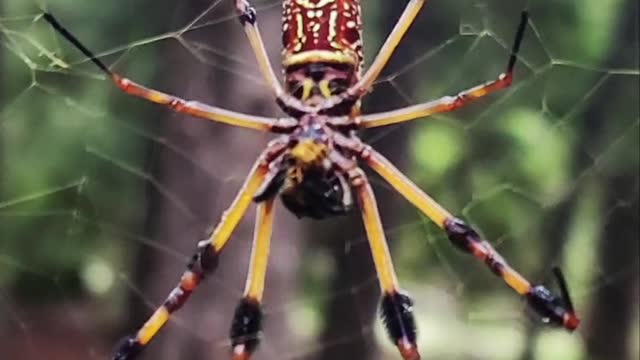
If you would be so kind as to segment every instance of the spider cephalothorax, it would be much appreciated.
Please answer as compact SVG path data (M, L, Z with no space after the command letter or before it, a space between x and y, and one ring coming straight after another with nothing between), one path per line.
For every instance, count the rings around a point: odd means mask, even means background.
M301 100L303 104L309 107L320 106L329 98L342 94L351 86L355 84L357 80L357 74L352 64L328 63L306 63L288 67L285 71L285 79L286 89L288 93ZM353 102L350 104L344 104L330 114L336 116L343 115L348 115L352 113Z
M518 51L528 22L528 15L523 11L506 71L494 80L437 100L377 114L359 115L359 100L369 91L398 44L422 7L425 0L409 0L403 14L366 72L361 77L362 55L360 9L359 0L283 0L283 65L286 85L284 90L270 65L256 22L256 13L246 0L234 0L238 16L256 56L261 72L272 90L278 104L289 117L279 119L248 115L184 99L147 88L113 72L49 14L44 15L45 19L101 69L124 92L193 116L237 126L282 134L267 146L254 165L239 193L210 236L198 243L196 253L180 280L164 302L135 334L125 338L115 355L114 360L134 359L148 344L169 319L170 315L181 307L205 277L217 268L218 258L244 213L253 201L258 204L250 268L244 295L236 309L230 333L233 360L248 360L259 344L262 319L261 307L273 220L274 198L280 194L286 207L296 215L320 218L343 214L356 202L363 219L382 293L381 313L387 332L404 360L420 360L411 298L400 289L380 219L375 198L367 177L359 165L366 164L445 232L453 245L481 261L517 293L525 297L530 307L548 323L573 330L579 325L562 273L554 271L560 287L560 296L543 286L532 284L507 264L500 254L470 226L447 211L413 183L380 154L359 139L353 130L399 123L453 110L495 91L511 85Z

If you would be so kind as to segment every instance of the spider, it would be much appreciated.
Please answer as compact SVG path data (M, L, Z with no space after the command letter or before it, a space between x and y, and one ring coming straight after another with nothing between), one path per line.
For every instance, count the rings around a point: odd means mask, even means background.
M257 216L248 278L243 296L236 308L230 331L232 360L248 360L259 345L262 323L262 301L274 212L274 200L279 195L286 208L299 217L324 218L343 215L355 208L361 213L381 290L381 316L389 336L404 360L421 359L415 338L417 333L411 297L400 289L370 183L359 164L366 164L445 232L454 246L480 260L518 294L524 297L531 308L547 323L573 331L580 321L574 310L563 275L557 267L553 270L560 289L560 295L556 295L543 285L534 285L509 266L497 251L470 226L447 211L414 184L385 158L358 138L356 130L395 124L454 110L496 91L511 86L518 53L528 22L528 13L523 10L505 72L494 80L437 100L381 113L360 115L360 100L369 91L426 0L409 0L404 11L368 69L361 76L363 60L359 0L283 0L283 62L285 85L281 85L269 61L257 24L256 11L247 0L233 0L239 21L247 36L262 73L286 118L269 118L238 113L194 101L189 101L143 86L112 71L49 13L43 15L44 19L96 65L124 92L193 116L231 125L280 134L260 155L233 202L209 237L200 242L184 273L164 302L134 334L123 339L112 360L132 360L146 347L175 311L182 307L203 279L215 271L219 257L234 229L252 202L257 203Z

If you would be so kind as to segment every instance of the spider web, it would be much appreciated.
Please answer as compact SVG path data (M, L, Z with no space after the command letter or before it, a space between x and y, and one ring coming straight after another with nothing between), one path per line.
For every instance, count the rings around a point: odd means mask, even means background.
M575 335L541 329L537 319L524 311L525 304L473 259L452 249L441 232L380 180L372 177L402 287L413 295L423 356L432 359L597 359L591 332L599 314L614 314L618 302L602 302L603 295L631 284L625 296L633 303L624 315L632 319L627 354L638 356L637 256L638 250L638 43L637 32L623 27L629 16L635 30L639 24L624 0L569 2L429 1L364 104L365 112L383 111L438 98L494 78L504 68L521 9L529 8L531 15L513 87L456 112L362 133L363 138L388 156L420 186L451 211L472 222L516 268L532 281L551 284L550 267L560 264L567 276L577 308L586 320ZM192 119L120 94L89 62L50 29L40 16L47 8L115 70L154 88L238 111L278 116L229 1L137 2L118 0L98 4L57 0L7 0L0 3L0 147L0 335L0 348L7 359L74 359L107 359L119 337L133 331L162 302L182 271L196 244L228 205L269 136ZM377 282L358 215L323 222L297 221L279 205L265 299L266 325L257 359L398 359L374 313L378 297ZM234 235L217 270L150 345L142 359L228 359L228 329L237 300L242 296L253 226L252 209ZM363 0L367 60L372 58L405 5ZM253 1L273 64L279 63L280 1Z

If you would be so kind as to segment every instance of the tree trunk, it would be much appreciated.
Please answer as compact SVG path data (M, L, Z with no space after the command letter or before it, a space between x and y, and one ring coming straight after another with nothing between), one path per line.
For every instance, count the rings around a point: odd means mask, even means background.
M611 359L630 360L634 358L631 351L633 342L638 342L631 335L638 318L638 301L640 264L638 258L638 241L640 234L638 230L640 208L637 197L629 207L619 207L619 198L618 189L630 189L637 184L637 177L630 175L614 179L610 179L607 183L608 195L607 204L615 209L611 214L611 220L606 226L602 236L599 251L599 262L602 276L595 279L596 291L588 317L587 329L585 329L589 358L595 360L607 360Z
M640 213L638 194L638 168L628 168L619 173L608 176L602 183L605 190L604 212L610 215L600 238L598 260L600 272L594 280L594 286L597 290L592 300L591 309L588 314L585 331L589 358L595 360L606 360L613 359L632 360L631 345L634 340L631 335L638 318L638 301L640 265L638 243L639 235ZM616 45L611 54L610 64L622 57L631 48L637 48L638 20L638 3L633 0L628 0L625 6L619 28ZM614 86L610 81L598 104L594 104L600 110L586 114L588 123L605 123L604 119L617 110L611 106L610 99L628 97L627 90ZM626 199L627 206L620 206L622 199ZM630 109L637 108L637 102L631 104ZM635 198L629 198L629 194L634 194ZM629 151L638 151L636 142L636 148Z

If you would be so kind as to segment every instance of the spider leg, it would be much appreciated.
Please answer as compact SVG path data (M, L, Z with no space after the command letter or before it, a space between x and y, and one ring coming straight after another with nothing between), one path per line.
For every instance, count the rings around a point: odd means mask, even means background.
M335 96L325 101L321 106L321 110L332 108L338 106L345 101L350 100L357 100L370 90L373 84L378 78L383 69L393 54L396 48L414 21L426 0L409 0L401 16L396 23L393 29L378 52L375 58L360 80L341 95Z
M298 99L285 92L276 76L265 49L264 43L257 24L257 16L255 8L252 7L248 0L234 0L237 15L240 22L243 27L257 60L260 71L272 90L277 99L278 104L288 113L295 112L309 113L313 109L305 105Z
M453 245L465 252L469 253L486 264L489 269L497 276L501 277L505 283L520 295L525 297L532 309L540 315L544 321L571 331L578 327L579 321L569 298L568 291L561 275L556 275L561 283L561 296L555 295L545 287L541 285L533 285L521 275L508 265L499 253L471 227L461 220L453 216L428 195L423 192L385 158L374 150L367 146L360 155L368 165L409 201L446 232Z
M374 194L363 171L358 169L351 172L350 181L355 190L362 216L382 293L382 299L380 308L381 316L391 341L396 345L404 360L419 360L420 356L416 343L417 334L415 321L412 311L413 303L410 297L400 289L381 222Z
M270 199L258 205L249 273L245 287L244 294L236 308L230 332L233 360L248 360L259 345L263 314L261 308L272 232L274 215L273 208L274 200Z
M378 52L372 63L360 80L352 88L347 91L353 94L358 94L362 95L370 89L374 82L379 76L382 70L389 60L409 28L413 23L424 4L426 0L409 0L401 16L396 23L393 29Z
M42 16L58 32L86 56L108 76L120 90L128 94L168 107L177 112L185 113L196 117L241 127L265 131L286 132L294 126L296 122L292 119L280 119L249 115L231 111L194 101L190 101L143 86L112 71L72 34L58 22L56 18L48 12Z
M528 14L525 10L521 16L521 21L518 28L507 67L506 72L499 75L497 79L469 89L461 92L454 96L446 96L436 100L391 111L374 114L365 115L360 118L359 123L359 127L364 128L370 128L403 122L429 116L437 113L448 112L452 111L498 90L506 88L512 84L515 65L528 20Z
M278 146L272 145L263 154L255 164L250 174L228 210L222 214L222 218L209 238L198 243L198 248L188 265L179 282L162 304L136 333L123 339L112 360L129 360L134 359L154 337L157 333L168 321L171 314L181 308L204 278L214 272L218 264L218 257L227 243L231 234L253 200L253 196L261 185L268 170L269 163L277 153Z

